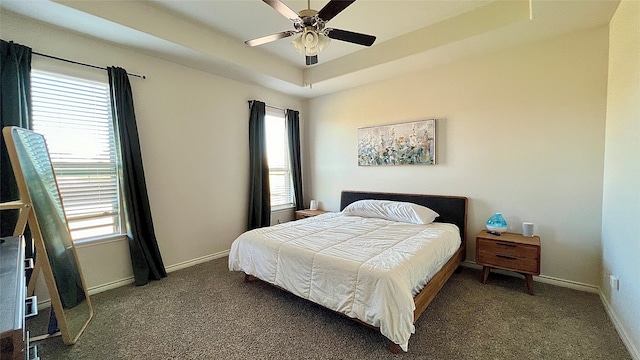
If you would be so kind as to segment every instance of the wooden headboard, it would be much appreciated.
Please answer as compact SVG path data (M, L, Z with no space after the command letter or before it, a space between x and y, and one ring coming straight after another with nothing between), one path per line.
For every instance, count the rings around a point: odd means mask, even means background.
M451 223L457 225L460 230L460 234L464 245L466 238L467 198L459 196L426 195L418 194L387 193L377 192L347 191L342 191L341 195L340 210L342 210L348 205L356 201L368 199L410 202L427 207L438 213L440 216L436 218L436 222Z

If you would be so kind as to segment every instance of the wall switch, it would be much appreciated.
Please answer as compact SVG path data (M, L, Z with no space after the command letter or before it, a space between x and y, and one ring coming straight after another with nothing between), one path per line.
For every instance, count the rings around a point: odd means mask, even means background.
M616 276L612 275L610 275L610 285L611 289L615 290L619 290L619 280Z

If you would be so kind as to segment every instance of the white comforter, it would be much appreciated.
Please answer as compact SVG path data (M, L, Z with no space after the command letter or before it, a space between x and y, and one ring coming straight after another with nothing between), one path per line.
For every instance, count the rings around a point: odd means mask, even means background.
M380 328L381 333L407 351L409 338L415 330L413 320L415 307L413 297L459 248L461 239L458 228L453 224L435 223L427 225L418 225L354 216L346 216L341 213L328 213L318 216L245 232L233 242L229 257L229 268L233 271L241 271L286 289L296 295Z

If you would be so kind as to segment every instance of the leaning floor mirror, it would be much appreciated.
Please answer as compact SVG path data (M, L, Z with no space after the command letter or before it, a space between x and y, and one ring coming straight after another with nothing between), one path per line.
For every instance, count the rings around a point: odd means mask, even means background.
M40 271L43 275L51 298L51 304L63 342L69 345L76 342L93 316L93 310L74 244L71 237L54 171L44 137L34 132L19 127L4 127L3 134L22 202L30 205L31 210L27 220L33 237L36 250L36 262L29 289L33 290L31 283L35 281Z

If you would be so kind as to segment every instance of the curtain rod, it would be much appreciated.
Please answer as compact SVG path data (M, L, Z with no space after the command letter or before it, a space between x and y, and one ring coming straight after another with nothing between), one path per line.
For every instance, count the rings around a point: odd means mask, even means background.
M279 107L268 105L265 104L265 106L271 108L283 111L285 111L287 110Z
M41 56L61 61L70 63L84 66L98 69L107 70L107 68L85 63L75 61L58 57L32 51L32 54ZM146 77L147 76L130 73L127 72L127 75L136 77L144 79L146 79Z
M286 111L287 109L282 108L270 105L269 105L265 103L265 107L267 107L272 108L277 110ZM252 101L255 101L253 100L249 100L248 102L250 105Z

